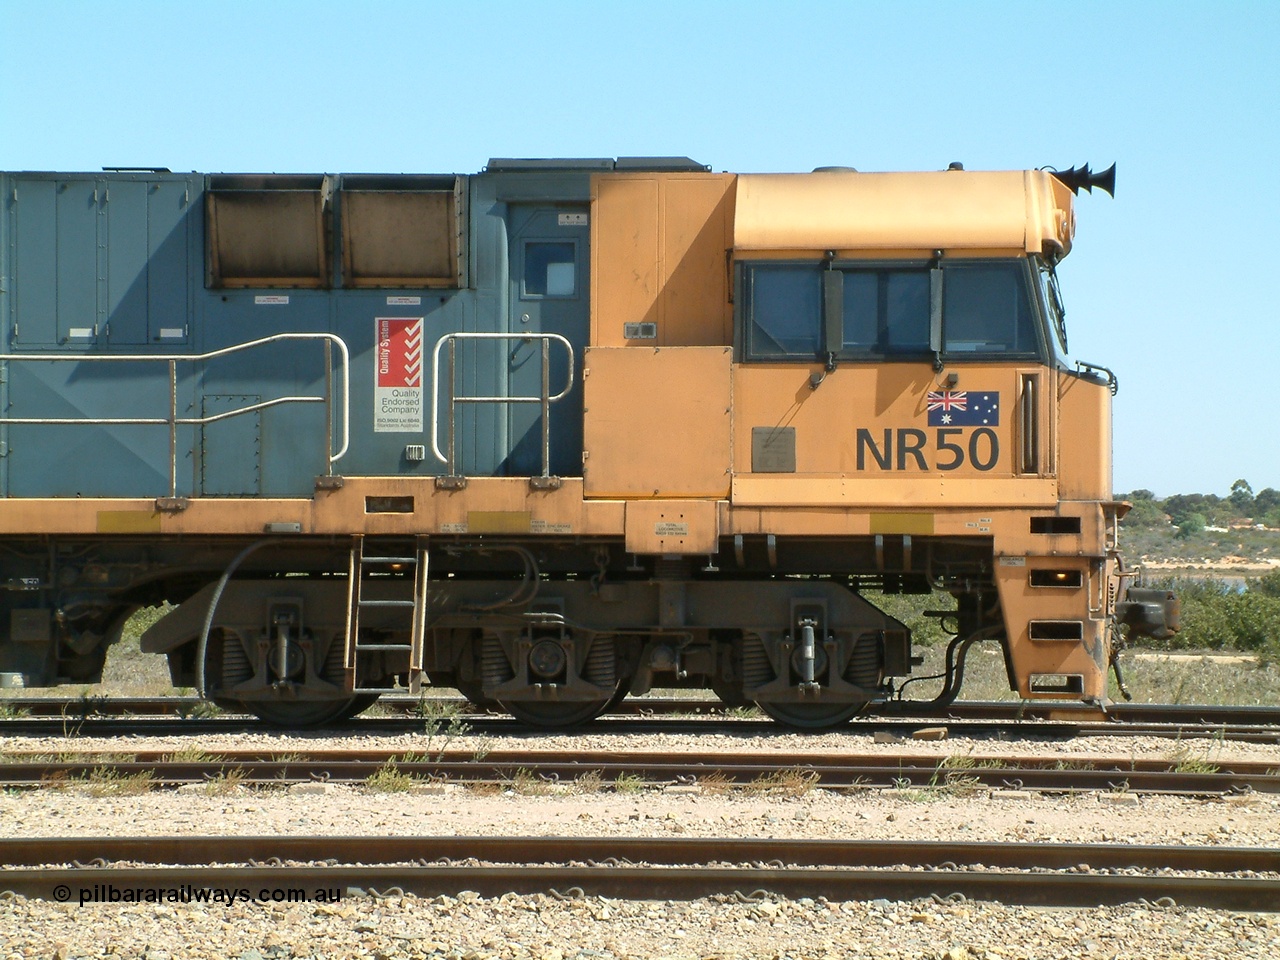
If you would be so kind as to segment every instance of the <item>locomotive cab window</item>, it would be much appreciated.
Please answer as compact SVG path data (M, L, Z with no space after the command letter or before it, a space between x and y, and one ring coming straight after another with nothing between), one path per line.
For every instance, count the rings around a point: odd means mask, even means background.
M943 310L945 353L954 355L995 353L1004 355L1035 356L1039 351L1025 271L1019 262L950 265L944 268L944 287Z
M530 241L525 243L523 273L522 296L526 298L571 298L577 295L576 256L576 244L570 241Z
M921 355L929 350L930 310L930 274L926 269L905 270L846 270L843 277L843 340L838 356Z
M821 313L821 271L817 266L793 264L763 264L749 267L749 299L751 320L748 333L748 348L751 356L777 358L796 356L813 357L821 348L819 336Z
M1037 310L1025 261L1012 259L996 261L944 261L940 269L928 262L900 263L872 262L846 263L749 262L739 265L741 352L744 359L813 361L831 355L840 360L924 359L931 357L930 336L935 297L941 295L942 355L951 360L990 358L1040 358L1043 353Z

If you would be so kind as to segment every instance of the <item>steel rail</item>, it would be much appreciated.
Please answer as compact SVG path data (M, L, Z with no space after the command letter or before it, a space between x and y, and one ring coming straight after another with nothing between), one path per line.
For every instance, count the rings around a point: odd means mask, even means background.
M676 765L697 771L719 764L733 763L780 769L802 766L816 770L864 765L900 764L935 767L957 757L932 754L866 754L833 750L792 752L740 750L729 749L705 752L619 749L567 750L529 748L486 749L481 759L472 748L457 745L415 752L412 747L348 749L334 746L299 750L290 745L278 747L236 747L211 751L200 763L227 764L256 762L307 763L343 762L379 765L388 761L416 763L486 763L496 766L538 763L578 768L612 762ZM1117 772L1174 772L1179 763L1175 759L1094 756L1069 758L1075 769ZM1043 769L1061 772L1064 759L1056 755L965 755L949 768L961 772L996 763L1020 771ZM87 748L65 759L88 764L117 761L150 764L175 762L172 750L154 749ZM1273 761L1223 760L1224 771L1250 775L1280 774L1280 765ZM53 763L47 751L7 751L4 756L11 765L25 761Z
M1056 792L1099 791L1203 796L1247 792L1280 794L1280 777L1271 763L1230 763L1217 772L1191 772L1166 761L1073 761L1073 769L1057 769L1045 758L966 758L959 766L946 757L813 754L716 754L672 756L660 753L503 751L487 753L482 760L458 750L429 759L386 751L330 752L282 759L258 752L230 753L197 761L172 760L161 753L92 756L63 760L27 759L12 753L0 768L0 787L34 787L89 782L108 774L118 777L149 776L154 787L200 784L234 775L242 784L275 785L314 782L363 784L390 763L398 773L427 782L514 783L529 777L565 784L589 775L603 782L637 778L656 785L765 784L782 774L803 777L812 785L832 789L871 788L1033 790Z
M197 697L174 696L149 697L107 696L0 698L14 710L25 710L32 716L114 717L127 715L148 716L191 716L204 703ZM1108 706L1109 727L1130 724L1190 724L1220 726L1280 728L1280 707L1248 705L1223 705L1118 703ZM1070 704L1027 701L960 701L952 703L945 711L921 714L914 712L915 701L895 701L892 710L853 721L850 729L888 719L994 720L1011 722L1054 719L1079 723L1092 718L1097 709ZM626 699L611 709L607 716L661 716L675 714L724 715L730 708L717 699L657 697ZM425 701L416 695L386 694L379 701L380 708L411 714L426 704L445 710L475 713L476 708L460 697L431 697Z
M737 892L743 901L777 895L825 897L829 899L948 897L961 896L1027 904L1098 905L1167 898L1182 906L1280 911L1280 849L1099 844L979 843L710 838L422 837L180 837L87 838L0 839L3 887L24 896L92 902L109 888L192 889L342 889L346 895L454 894L467 889L489 897L506 893L688 898ZM481 860L481 865L461 866L455 860Z
M884 731L907 739L923 728L945 726L949 737L987 737L1051 739L1065 741L1080 737L1121 737L1142 736L1181 740L1208 738L1261 743L1280 743L1280 726L1191 723L1151 724L1054 720L976 720L941 717L915 720L872 718L829 729L798 731L766 719L718 715L658 715L642 714L598 718L587 727L593 734L736 733L766 736L781 730L791 735L820 735L838 733L863 736ZM187 718L106 716L78 710L62 715L0 718L0 737L92 735L103 736L207 737L222 734L280 734L280 729L241 715ZM424 724L441 720L404 715L393 717L361 717L327 728L334 736L356 732L367 735L415 733L422 730ZM493 735L528 734L531 729L514 718L484 714L458 714L473 732Z

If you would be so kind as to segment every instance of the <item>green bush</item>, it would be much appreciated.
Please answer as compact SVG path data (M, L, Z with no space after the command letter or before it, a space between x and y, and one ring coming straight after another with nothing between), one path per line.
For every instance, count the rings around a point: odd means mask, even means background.
M1280 567L1261 577L1248 581L1248 589L1264 596L1280 598Z
M1203 515L1198 513L1192 513L1184 516L1180 519L1176 536L1180 539L1186 539L1204 531L1207 521Z
M956 609L956 601L950 594L939 592L921 595L905 594L882 594L876 591L866 591L864 598L885 613L899 620L911 630L913 645L926 646L947 642L952 638L942 628L937 618L923 616L925 611L952 610Z
M1167 581L1157 585L1170 589L1179 596L1182 611L1180 632L1167 642L1168 647L1186 649L1236 650L1257 653L1266 661L1280 660L1280 570L1248 582L1243 592L1227 582L1212 579Z

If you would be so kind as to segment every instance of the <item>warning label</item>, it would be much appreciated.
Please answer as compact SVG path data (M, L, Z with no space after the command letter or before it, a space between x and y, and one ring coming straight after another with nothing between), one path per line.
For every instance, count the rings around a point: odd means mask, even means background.
M423 429L423 400L422 379L424 318L376 318L374 432L404 432L421 433Z

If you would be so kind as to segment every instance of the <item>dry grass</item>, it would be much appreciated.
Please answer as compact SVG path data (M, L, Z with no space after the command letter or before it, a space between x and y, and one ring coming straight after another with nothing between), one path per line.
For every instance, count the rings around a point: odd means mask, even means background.
M217 758L213 755L194 746L188 746L165 755L164 760L170 763L180 763L203 764L211 763Z
M110 694L118 696L162 696L174 693L169 674L167 658L160 655L142 653L139 648L139 640L142 633L172 608L167 606L146 608L135 613L126 625L121 640L109 650L103 672L102 683L85 686L84 691L87 696Z
M572 793L584 795L592 795L602 792L604 785L602 772L597 769L583 773L572 782L570 789Z
M815 770L798 767L792 767L762 775L743 788L748 794L796 798L809 794L817 785L821 777Z
M148 793L155 785L153 772L149 770L128 774L106 767L97 767L92 770L84 783L89 795L95 797L109 797L132 796Z
M56 770L47 772L41 777L40 785L42 788L55 790L65 790L73 783L67 770Z
M1124 653L1121 660L1127 686L1136 702L1207 704L1272 705L1280 702L1280 667L1274 664L1236 663L1212 660L1211 655L1193 661L1172 661L1161 659L1139 659L1131 653Z
M948 771L961 771L979 769L999 769L1004 765L1002 760L995 758L981 758L970 755L951 755L943 759L939 765L940 769Z
M649 786L646 780L638 775L619 774L612 783L613 791L618 794L631 795L645 792Z
M505 783L506 788L521 796L548 796L559 793L559 785L554 781L545 779L533 771L521 767Z
M1220 756L1224 741L1220 736L1206 742L1179 743L1170 753L1168 759L1176 772L1192 774L1206 774L1217 773L1221 769L1215 758Z
M709 774L698 779L698 786L703 794L711 796L721 796L731 793L736 787L736 783L720 771L714 771Z
M1135 650L1122 653L1120 662L1127 688L1137 703L1177 703L1215 705L1263 705L1280 703L1280 665L1247 662L1237 663L1214 660L1212 653L1191 661L1171 661L1166 659L1138 658L1144 652ZM967 660L961 699L1011 701L1019 699L1009 688L1003 660L998 644L991 642L972 647ZM925 655L925 664L914 670L914 675L927 676L943 672L945 664L945 645L936 645L915 650ZM942 680L913 682L907 689L907 696L914 700L930 699L941 691ZM1115 700L1124 700L1112 675L1109 681L1109 696Z
M215 777L206 782L205 792L209 797L223 796L234 792L243 784L247 775L245 769L238 767L234 767L222 771Z
M403 772L394 759L389 759L376 771L367 778L364 783L364 788L371 793L407 793L423 782L420 778Z

